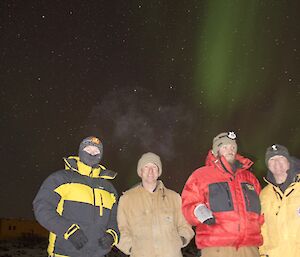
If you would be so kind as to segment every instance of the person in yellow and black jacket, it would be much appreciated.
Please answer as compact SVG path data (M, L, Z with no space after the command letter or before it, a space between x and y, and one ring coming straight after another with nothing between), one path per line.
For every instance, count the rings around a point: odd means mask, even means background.
M99 164L103 154L103 146L101 141L95 137L87 137L81 143L79 149L79 156L72 156L64 159L65 165L65 169L60 170L50 175L43 183L33 202L34 212L37 221L50 232L48 250L48 256L55 257L102 257L110 251L112 246L118 243L119 237L119 232L116 219L117 203L117 193L110 180L115 179L116 173Z

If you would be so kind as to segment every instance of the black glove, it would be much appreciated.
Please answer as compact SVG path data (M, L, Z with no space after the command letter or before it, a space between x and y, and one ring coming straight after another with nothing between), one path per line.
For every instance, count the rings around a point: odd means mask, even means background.
M203 223L207 225L212 225L216 223L215 217L214 216L204 221Z
M71 235L68 239L78 251L79 250L88 242L88 239L84 233L81 229L79 229Z
M111 247L114 242L114 239L112 235L108 233L105 233L103 237L101 237L98 241L100 247L104 249L107 249Z

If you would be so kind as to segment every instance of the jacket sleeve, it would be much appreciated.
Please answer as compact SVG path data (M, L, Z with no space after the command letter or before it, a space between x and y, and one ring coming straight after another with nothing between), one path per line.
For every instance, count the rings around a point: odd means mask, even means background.
M194 210L197 205L201 203L205 203L205 199L204 194L200 187L202 186L198 182L197 176L199 176L199 173L195 173L198 171L195 171L189 178L186 183L183 189L182 194L182 212L184 216L189 223L190 224L194 226L198 225L200 223L194 214Z
M261 187L261 186L258 180L255 176L256 175L252 174L253 178L253 184L258 195L260 195L262 190ZM259 219L259 222L262 226L264 222L264 217L262 212ZM261 201L259 198L260 202L260 206L261 205Z
M269 252L268 243L269 245L268 240L268 238L266 229L265 225L262 225L261 229L261 233L263 237L263 245L260 246L259 249L260 256L267 256Z
M183 247L187 246L192 238L194 237L194 232L190 224L189 225L182 213L182 202L181 198L179 194L176 194L176 206L175 210L177 215L177 230L180 237L184 238Z
M261 233L263 237L263 246L262 244L259 248L260 255L263 256L269 254L270 246L269 248L271 238L268 235L268 233L267 228L265 223L263 223L261 227ZM265 196L265 191L263 190L260 194L260 199L262 206L262 216L264 216L264 202L270 199L266 199ZM271 226L273 225L272 223Z
M116 246L124 253L128 255L130 255L131 250L132 246L132 236L129 227L128 220L126 212L126 210L128 206L126 206L126 198L125 196L121 196L119 202L117 215L117 219L120 232L120 240L118 244Z
M112 208L109 221L108 224L106 232L112 235L114 239L114 241L113 245L115 245L118 243L120 236L119 227L118 229L117 220L117 216L118 200L117 202L118 196L117 192L115 189L111 184L112 190L113 188L113 193L116 198L116 201Z
M56 172L48 177L43 183L38 192L33 202L33 208L35 217L38 222L49 231L54 233L58 236L63 236L67 231L73 224L72 222L66 219L59 214L57 210L58 205L61 199L60 195L54 191L56 188L62 184L62 173Z

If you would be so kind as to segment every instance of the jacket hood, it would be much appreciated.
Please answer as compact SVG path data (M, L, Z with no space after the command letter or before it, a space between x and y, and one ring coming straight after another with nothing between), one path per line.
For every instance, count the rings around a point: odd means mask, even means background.
M99 164L97 168L93 168L87 165L80 161L78 156L70 156L66 158L63 158L65 163L65 169L68 170L76 172L82 175L94 178L113 179L116 177L117 173L113 171L109 170L106 169L105 166Z
M240 168L247 169L249 169L253 164L253 163L250 159L243 156L237 153L235 158L240 164ZM206 163L205 161L206 166L215 166L217 162L218 163L220 159L219 158L214 156L211 150L210 150L206 158ZM230 166L230 165L222 155L221 159L222 163L226 165L226 166Z

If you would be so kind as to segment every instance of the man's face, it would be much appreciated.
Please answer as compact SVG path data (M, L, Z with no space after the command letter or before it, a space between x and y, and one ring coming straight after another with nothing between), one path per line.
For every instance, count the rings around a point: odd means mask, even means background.
M100 151L98 147L91 145L89 145L87 146L82 150L90 154L91 155L96 156L94 155L100 154Z
M274 156L268 160L268 166L269 170L273 173L274 176L283 176L287 175L287 172L290 167L290 164L287 158L283 156L279 155L275 155L277 156Z
M222 145L219 150L219 154L220 156L224 156L224 157L227 161L228 162L232 164L235 160L236 152L237 154L237 149L235 145L229 144L225 144L227 145Z
M159 170L157 166L155 164L151 163L148 163L142 167L141 170L141 177L143 182L150 183L155 183L157 181L159 174Z

